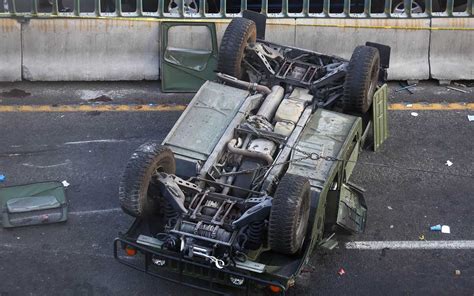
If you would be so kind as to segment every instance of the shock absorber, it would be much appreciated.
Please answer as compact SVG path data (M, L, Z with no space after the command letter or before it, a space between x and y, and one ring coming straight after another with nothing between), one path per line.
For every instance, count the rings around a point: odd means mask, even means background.
M248 239L245 245L245 247L246 247L253 250L258 249L262 243L262 239L264 232L264 228L265 224L264 221L260 221L256 222L253 222L248 225L246 232Z

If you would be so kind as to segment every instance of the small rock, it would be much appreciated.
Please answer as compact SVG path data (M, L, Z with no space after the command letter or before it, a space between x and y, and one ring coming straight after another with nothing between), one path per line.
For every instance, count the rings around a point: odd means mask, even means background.
M387 206L387 207L389 210L393 210L393 209L391 206Z
M416 112L411 112L411 115L415 117L417 117L419 114Z
M459 270L455 270L455 275L457 276L461 275L461 271Z
M394 225L390 225L390 229L393 229L394 227Z
M449 167L453 165L453 161L452 163L450 160L446 160L448 161L444 164L447 165Z

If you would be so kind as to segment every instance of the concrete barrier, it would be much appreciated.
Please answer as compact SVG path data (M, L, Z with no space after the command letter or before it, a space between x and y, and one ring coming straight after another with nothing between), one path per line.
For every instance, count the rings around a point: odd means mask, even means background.
M324 53L350 58L354 48L358 45L363 45L367 41L381 43L392 47L391 62L389 73L389 80L420 80L429 79L430 75L429 63L430 25L430 19L296 19L296 46Z
M99 19L33 19L23 25L23 78L27 80L46 81L59 81L130 80L156 80L159 76L159 22L140 22L129 20Z
M0 63L0 81L18 81L22 79L21 70L21 54L22 50L21 41L21 24L15 20L11 19L0 19L0 56L1 54Z
M474 80L474 18L457 18L441 19L432 19L432 25L433 29L431 39L430 61L432 78L440 80Z

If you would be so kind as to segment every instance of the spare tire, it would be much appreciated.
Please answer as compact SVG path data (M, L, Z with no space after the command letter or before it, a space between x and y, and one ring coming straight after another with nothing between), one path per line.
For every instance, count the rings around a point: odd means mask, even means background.
M355 48L348 66L344 85L343 104L344 111L362 114L366 113L369 109L372 103L373 96L375 92L379 75L380 61L380 56L377 48L366 46L359 46Z
M219 52L217 71L240 79L243 77L242 65L241 66L244 55L245 48L248 44L256 41L256 26L254 22L248 19L242 18L235 18L229 24L223 36L220 47Z
M300 250L303 244L306 234L310 210L310 201L311 195L310 184L307 178L301 176L289 174L285 174L278 186L273 198L269 221L268 240L271 249L277 252L290 255L294 254Z
M156 172L162 172L170 174L174 174L176 170L175 160L172 151L168 148L157 143L150 142L142 145L133 153L127 165L119 186L119 199L121 207L125 213L135 217L144 218L156 212L158 208L158 203L159 193L157 185L153 184L152 180Z

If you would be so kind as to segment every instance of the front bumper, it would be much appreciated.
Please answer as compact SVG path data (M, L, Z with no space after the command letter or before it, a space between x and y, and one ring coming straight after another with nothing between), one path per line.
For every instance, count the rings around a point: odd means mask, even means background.
M264 274L262 274L262 278L256 277L249 272L238 270L232 267L226 267L223 269L218 269L211 264L203 263L186 258L179 254L152 248L139 244L134 241L122 236L114 240L114 257L121 263L135 269L156 277L197 289L221 295L255 295L255 289L262 288L267 288L270 286L278 287L282 290L278 295L285 295L286 285L276 280L264 278ZM123 250L124 246L130 246L137 250L137 255L131 257L119 256L119 250ZM165 266L157 266L151 260L155 257L166 261ZM244 280L243 285L237 286L232 284L230 278L232 277Z

